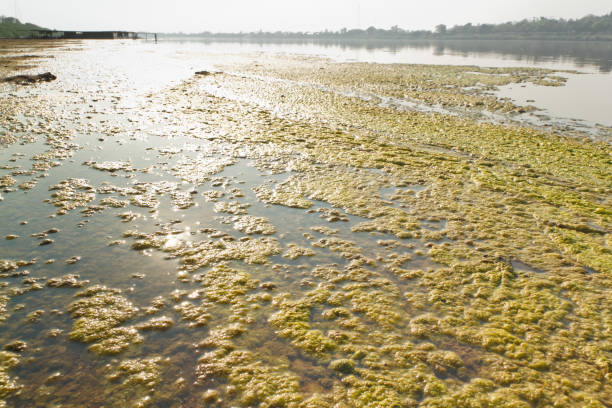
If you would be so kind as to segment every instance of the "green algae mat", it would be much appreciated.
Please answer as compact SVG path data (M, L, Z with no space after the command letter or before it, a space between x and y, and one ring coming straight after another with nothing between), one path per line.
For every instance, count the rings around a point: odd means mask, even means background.
M258 55L209 55L217 70L136 97L126 78L95 69L105 58L91 59L84 45L55 45L38 65L55 68L59 82L26 88L5 84L0 100L1 186L0 315L0 407L357 407L612 407L612 148L575 129L530 126L519 117L538 109L495 97L492 92L502 85L564 86L564 73L541 69L339 63L311 57Z

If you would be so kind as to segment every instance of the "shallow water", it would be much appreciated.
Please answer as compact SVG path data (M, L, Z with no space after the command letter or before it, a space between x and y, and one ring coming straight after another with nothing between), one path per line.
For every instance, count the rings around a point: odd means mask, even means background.
M245 41L240 42L188 39L166 40L191 51L208 50L214 52L248 53L257 52L299 54L320 56L343 62L368 62L388 64L393 63L450 65L473 65L489 67L538 67L562 70L576 70L588 75L565 74L568 80L564 87L552 88L537 86L513 86L501 87L498 96L510 98L520 105L534 105L542 110L537 113L553 117L557 122L570 123L572 119L583 121L585 127L593 127L596 123L612 127L612 117L608 107L609 91L612 87L611 50L609 42L567 41L497 41L493 40L417 41L410 42L388 41L306 42L302 43Z
M612 88L612 74L590 73L583 75L568 74L568 81L566 87L556 89L534 86L510 86L504 87L496 94L502 97L508 97L520 105L534 105L542 110L537 113L551 116L556 120L573 121L581 124L585 127L592 127L598 124L610 127L612 123L612 118L608 104L607 90Z
M470 394L484 405L496 401L533 406L571 406L586 401L605 406L611 404L609 287L610 180L609 145L568 138L575 133L541 134L536 130L489 124L481 110L462 108L463 100L491 102L479 93L447 93L437 87L413 95L405 106L387 106L383 101L397 97L398 81L421 75L420 86L463 76L469 84L473 69L397 67L397 74L381 66L338 63L311 56L320 50L311 47L309 57L286 55L303 49L284 46L263 47L165 42L86 41L39 53L53 55L31 71L52 71L59 80L23 89L2 83L2 132L17 138L0 149L0 175L16 178L0 192L0 258L27 265L4 264L0 277L0 345L20 361L9 365L5 354L0 361L0 405L17 406L264 406L454 406ZM502 84L509 75L526 75L537 102L547 92L571 89L572 79L558 88L531 84L551 80L554 72L484 73ZM506 105L494 113L508 123L523 122ZM429 95L446 107L419 110ZM32 189L17 187L21 182L37 181ZM552 392L562 374L569 379ZM204 69L214 74L193 76Z

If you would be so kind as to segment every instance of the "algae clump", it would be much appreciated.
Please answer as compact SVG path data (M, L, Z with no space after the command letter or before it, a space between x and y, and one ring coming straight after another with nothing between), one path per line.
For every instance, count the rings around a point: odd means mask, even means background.
M15 367L19 364L19 356L14 353L6 351L0 351L0 407L6 407L5 397L6 398L18 392L22 387L12 378L8 374L9 370Z
M142 337L134 327L121 325L136 315L138 309L122 295L120 290L108 288L104 286L94 286L75 294L78 299L69 306L68 310L76 320L69 335L71 339L86 343L93 343L89 349L99 354L117 354L133 344L142 342Z

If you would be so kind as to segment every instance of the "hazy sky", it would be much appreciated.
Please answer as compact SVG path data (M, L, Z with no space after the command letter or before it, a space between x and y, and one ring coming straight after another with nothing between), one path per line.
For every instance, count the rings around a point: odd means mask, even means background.
M533 17L578 18L588 14L602 15L612 11L612 0L298 0L62 0L0 0L0 14L11 16L17 15L21 20L60 30L114 30L166 32L232 31L315 31L319 30L375 26L381 28L388 28L394 25L407 29L431 29L440 22L450 26L469 22L476 23L513 21Z

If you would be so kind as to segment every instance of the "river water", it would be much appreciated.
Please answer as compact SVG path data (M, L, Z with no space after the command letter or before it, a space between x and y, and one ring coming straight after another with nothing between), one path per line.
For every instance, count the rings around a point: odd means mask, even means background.
M576 288L597 291L607 267L570 257L547 264L532 253L551 240L543 232L527 245L520 234L494 235L526 211L525 221L555 216L538 207L521 207L520 193L493 189L474 199L481 174L517 174L530 166L505 158L499 168L489 164L454 186L443 182L454 173L433 175L436 161L466 162L457 172L480 166L477 152L419 139L416 158L423 158L423 168L390 170L406 158L389 149L381 165L373 165L371 135L385 139L381 149L401 145L406 156L414 146L398 143L391 131L326 111L327 107L353 106L365 115L372 108L396 121L385 107L368 103L373 94L334 93L329 84L303 84L286 77L260 79L259 65L288 62L327 66L323 58L349 63L467 65L483 67L538 67L564 71L565 85L553 87L519 82L501 86L491 94L540 109L505 118L509 122L564 127L610 143L610 46L589 44L455 43L278 44L167 40L163 41L91 41L58 43L55 49L35 51L43 57L31 72L53 71L59 80L31 87L0 84L3 114L0 135L18 139L1 147L0 258L5 260L0 276L0 347L20 361L13 365L6 353L0 363L0 407L81 407L120 406L189 407L201 406L244 407L418 406L457 392L481 377L492 383L476 390L510 390L509 382L496 375L529 369L531 374L515 382L546 388L565 367L560 364L550 373L517 360L541 346L534 338L563 338L567 318L582 324L588 313L563 316L551 323L554 306L569 311L580 298L561 292L559 280L546 280L554 273L571 275ZM501 302L478 303L496 288L477 285L498 279L484 273L461 277L463 295L475 304L458 314L444 308L456 288L440 290L451 282L431 248L447 248L459 242L492 256L498 268L513 268L512 296L538 303L519 317L533 326L503 354L500 327L492 335L458 335L436 329L422 337L433 320L447 316L485 324L487 317L476 310L496 307ZM530 162L545 182L571 192L581 191L566 168L541 170ZM604 210L583 216L584 230L605 241L609 226ZM488 195L499 194L508 208L493 225L479 222L475 208L486 207L489 215L501 206ZM587 390L604 407L612 403L608 379ZM606 186L587 189L585 197L607 209ZM581 350L574 374L609 352L602 346L602 356ZM447 204L423 205L441 198L462 203L461 215L447 216ZM530 406L546 406L553 397L546 394ZM548 297L532 296L531 287L545 288ZM553 258L562 251L555 248L540 258ZM503 312L519 308L508 299ZM541 224L534 225L528 233L541 233ZM505 248L505 240L522 243Z

